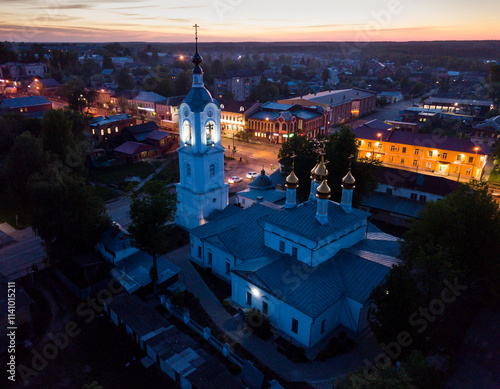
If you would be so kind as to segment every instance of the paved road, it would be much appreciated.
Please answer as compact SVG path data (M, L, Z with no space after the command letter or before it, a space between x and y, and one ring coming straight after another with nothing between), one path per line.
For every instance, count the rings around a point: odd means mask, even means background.
M399 117L399 112L411 106L411 101L405 100L388 105L383 108L378 108L377 112L360 119L367 120L371 120L375 119L384 120L394 120Z
M40 271L44 266L41 262L45 256L45 251L42 245L41 239L35 235L30 227L23 230L12 230L6 223L0 224L0 229L17 241L0 249L0 272L9 278L14 280L26 275L35 263Z

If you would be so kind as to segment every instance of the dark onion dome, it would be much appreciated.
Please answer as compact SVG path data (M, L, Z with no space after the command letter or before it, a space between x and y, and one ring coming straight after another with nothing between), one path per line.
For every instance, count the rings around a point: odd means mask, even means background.
M290 174L286 179L286 187L292 189L296 188L298 185L299 180L297 176L295 174L293 169Z
M328 199L330 196L331 190L328 185L327 182L326 178L318 188L317 188L316 192L316 197L320 199Z
M343 188L348 189L352 189L355 187L355 183L356 181L351 172L351 169L349 169L349 171L346 176L342 179Z
M268 175L265 174L265 170L263 168L261 171L261 175L255 178L253 182L249 185L250 188L257 189L272 189L274 186L271 179Z

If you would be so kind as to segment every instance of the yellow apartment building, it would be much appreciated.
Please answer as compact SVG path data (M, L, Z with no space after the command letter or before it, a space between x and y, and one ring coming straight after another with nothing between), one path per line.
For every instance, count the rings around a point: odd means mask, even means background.
M469 140L452 138L441 135L434 135L404 132L375 126L370 127L370 122L353 130L358 140L359 157L373 158L379 160L386 166L395 168L456 178L458 180L480 179L487 159L487 154Z

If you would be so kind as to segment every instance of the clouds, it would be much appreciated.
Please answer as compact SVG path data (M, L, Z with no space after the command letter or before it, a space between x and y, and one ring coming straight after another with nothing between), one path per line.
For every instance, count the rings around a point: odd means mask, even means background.
M292 1L287 3L264 0L175 0L92 0L71 2L71 0L1 0L4 21L0 21L0 31L2 35L26 30L37 31L37 40L96 41L150 40L155 41L191 41L193 33L191 26L195 23L201 24L200 39L207 41L256 41L355 40L360 31L365 31L373 20L373 13L382 13L387 6L386 0L359 0L355 3L343 4L329 0L310 0L306 3ZM477 7L463 0L459 0L451 7L429 0L412 1L395 0L401 3L402 12L391 19L390 24L369 34L370 40L470 39L500 39L500 30L496 28L487 4ZM221 19L215 8L216 3L224 3L227 7ZM494 8L500 9L494 0L481 0Z

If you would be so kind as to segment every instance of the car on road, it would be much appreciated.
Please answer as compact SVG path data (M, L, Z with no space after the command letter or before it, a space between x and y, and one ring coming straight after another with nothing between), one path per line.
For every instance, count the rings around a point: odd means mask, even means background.
M255 178L260 174L256 172L251 171L253 172L251 172L247 173L246 178L252 179L250 178Z
M242 181L242 178L237 176L232 176L228 181L230 184L237 183Z

